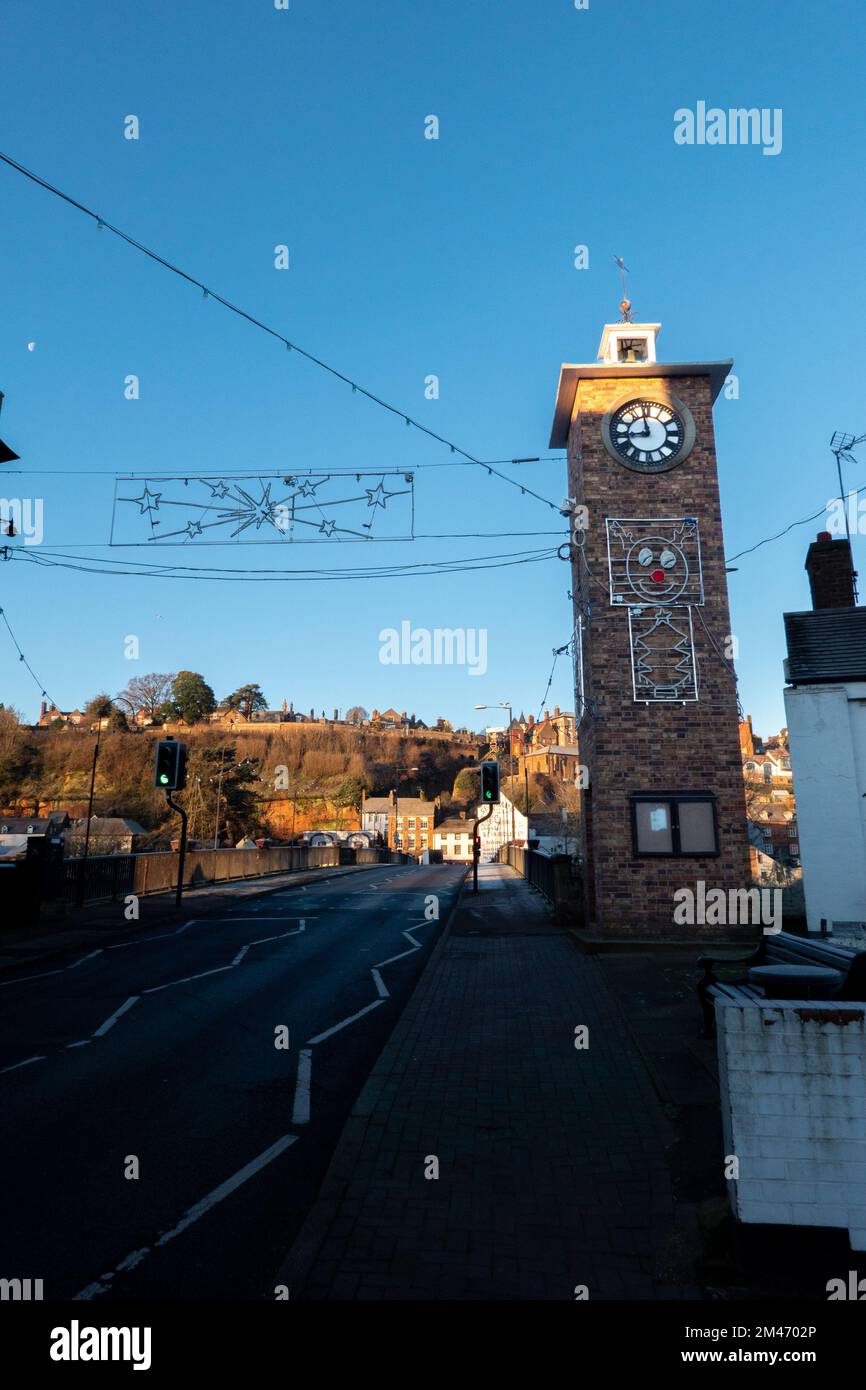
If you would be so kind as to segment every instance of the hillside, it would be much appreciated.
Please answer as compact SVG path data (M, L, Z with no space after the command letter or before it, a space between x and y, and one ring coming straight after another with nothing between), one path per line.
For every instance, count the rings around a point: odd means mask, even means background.
M230 838L256 831L282 836L316 826L357 825L362 792L384 795L395 783L399 767L401 790L450 804L453 782L461 769L476 762L484 750L483 740L431 735L288 724L275 731L217 730L204 725L183 731L190 750L188 786L184 796L191 820L190 834L213 833L220 793L220 823L227 821ZM76 729L15 727L6 722L0 733L0 807L9 815L64 810L74 817L86 815L95 736ZM152 786L153 748L161 730L134 732L105 731L101 736L94 803L95 814L126 816L142 823L155 844L164 842L176 819L165 807L164 795Z

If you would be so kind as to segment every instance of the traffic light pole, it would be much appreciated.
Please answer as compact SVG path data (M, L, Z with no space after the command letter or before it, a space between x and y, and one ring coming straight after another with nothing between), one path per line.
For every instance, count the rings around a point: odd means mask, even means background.
M478 826L492 816L494 808L492 804L487 807L487 815L476 816L473 820L473 887L472 891L477 894L478 890L478 864L480 853L480 846L478 836Z
M187 842L187 822L188 818L186 810L172 800L171 790L166 790L166 800L169 807L180 815L181 821L181 834L178 867L178 873L175 902L177 907L181 906L183 890L185 861Z

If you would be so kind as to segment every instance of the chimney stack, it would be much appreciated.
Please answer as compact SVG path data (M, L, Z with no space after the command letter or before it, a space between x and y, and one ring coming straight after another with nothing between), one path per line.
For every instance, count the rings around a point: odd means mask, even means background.
M833 539L829 531L818 532L817 540L810 544L805 563L805 567L809 577L812 605L814 610L855 607L854 583L855 573L853 567L850 543L847 538Z

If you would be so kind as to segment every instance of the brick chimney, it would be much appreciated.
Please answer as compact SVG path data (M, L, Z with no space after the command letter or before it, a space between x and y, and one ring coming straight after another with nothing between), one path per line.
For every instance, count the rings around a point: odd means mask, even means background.
M855 606L854 585L855 574L853 567L850 543L847 538L834 539L828 531L818 532L817 540L810 544L805 563L805 567L809 577L812 605L815 610Z

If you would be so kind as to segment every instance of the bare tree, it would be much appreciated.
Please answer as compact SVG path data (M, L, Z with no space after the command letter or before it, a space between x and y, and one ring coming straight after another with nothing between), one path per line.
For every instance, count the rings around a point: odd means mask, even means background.
M137 712L143 713L153 719L168 697L175 675L174 673L151 673L146 675L133 677L124 690L119 693L121 697L129 701Z

